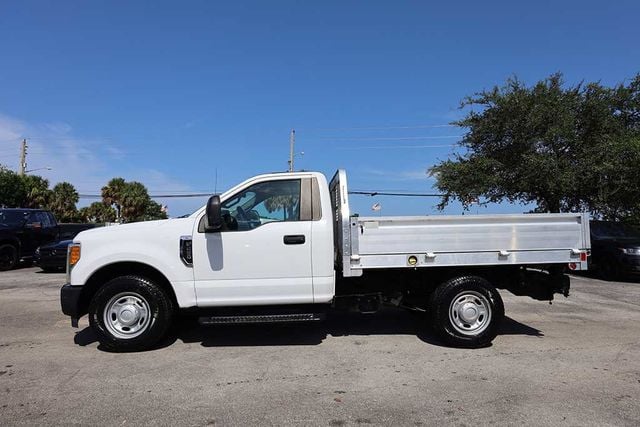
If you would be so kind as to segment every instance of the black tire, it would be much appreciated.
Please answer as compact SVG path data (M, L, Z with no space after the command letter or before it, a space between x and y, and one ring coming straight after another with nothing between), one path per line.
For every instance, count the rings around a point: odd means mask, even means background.
M42 266L40 267L44 272L49 273L63 272L62 268L58 267L48 266Z
M16 246L12 244L2 244L0 247L0 271L6 271L11 270L15 268L18 262L18 251Z
M137 351L150 349L160 341L166 334L171 324L173 313L173 307L172 300L163 289L146 278L137 276L123 276L112 279L98 290L91 301L89 308L89 321L101 344L104 348L113 351ZM135 321L132 325L124 324L119 323L121 319ZM120 306L120 314L116 315L113 310L117 311Z
M474 348L483 347L489 345L497 335L504 316L504 305L499 293L488 281L480 277L472 276L464 276L451 279L437 287L431 296L429 303L429 309L431 325L440 338L447 344L455 347ZM465 318L466 313L469 317Z

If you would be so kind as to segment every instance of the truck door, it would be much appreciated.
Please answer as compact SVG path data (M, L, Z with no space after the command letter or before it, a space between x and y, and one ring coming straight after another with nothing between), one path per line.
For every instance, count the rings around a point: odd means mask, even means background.
M304 179L273 179L255 183L222 200L221 206L224 225L221 231L204 233L204 213L197 223L193 235L193 264L196 294L198 306L255 305L313 303L311 244L311 211L310 180Z

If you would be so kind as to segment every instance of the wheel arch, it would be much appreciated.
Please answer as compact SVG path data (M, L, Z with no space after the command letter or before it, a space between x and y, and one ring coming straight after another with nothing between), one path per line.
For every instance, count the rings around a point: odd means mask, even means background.
M109 264L104 266L92 273L88 280L85 283L79 301L79 311L81 316L88 312L89 305L93 297L100 287L113 278L128 275L134 275L144 277L152 281L166 291L175 307L178 307L177 298L174 290L170 282L162 272L150 265L141 262L131 261L125 261Z
M15 246L18 251L18 256L20 256L21 248L21 242L18 238L10 237L3 237L5 238L0 238L0 245L9 244Z

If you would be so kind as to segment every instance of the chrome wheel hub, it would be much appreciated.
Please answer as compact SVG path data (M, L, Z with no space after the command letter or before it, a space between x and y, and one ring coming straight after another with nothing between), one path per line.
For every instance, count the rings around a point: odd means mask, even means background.
M148 302L141 295L131 292L126 292L114 296L106 305L104 311L104 323L109 332L118 338L125 339L135 338L144 332L150 323L150 311Z
M449 310L449 318L453 327L462 334L472 336L482 333L490 324L492 315L490 303L484 295L474 291L463 291L456 296L452 301Z

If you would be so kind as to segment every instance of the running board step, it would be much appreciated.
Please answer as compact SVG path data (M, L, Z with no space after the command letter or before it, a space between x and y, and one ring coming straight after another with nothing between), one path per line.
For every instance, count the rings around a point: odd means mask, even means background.
M199 317L199 323L203 325L222 324L236 324L259 323L273 323L296 322L319 321L324 319L324 315L315 313L305 313L301 314L286 314L264 315L249 315L227 316L217 316Z

